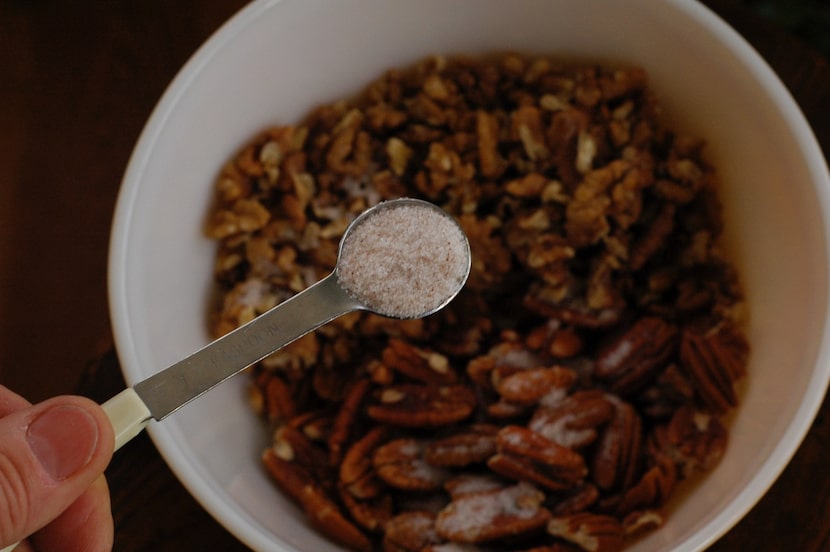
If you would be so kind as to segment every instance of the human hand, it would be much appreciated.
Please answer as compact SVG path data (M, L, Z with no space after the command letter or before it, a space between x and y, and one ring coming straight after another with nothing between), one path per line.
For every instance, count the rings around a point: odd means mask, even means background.
M111 423L99 405L83 397L69 396L58 397L33 405L20 396L0 385L0 550L26 538L14 550L18 552L37 550L61 552L94 552L112 550L113 527L108 488L102 473L113 453L114 439Z

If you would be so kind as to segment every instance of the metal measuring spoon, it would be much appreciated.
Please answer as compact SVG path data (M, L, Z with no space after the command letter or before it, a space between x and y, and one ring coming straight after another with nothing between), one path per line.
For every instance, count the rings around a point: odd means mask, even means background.
M404 198L381 203L363 213L350 224L341 239L337 267L327 277L173 365L125 390L102 405L115 428L116 450L138 434L153 419L160 421L181 407L236 374L311 331L347 313L359 310L371 311L389 317L406 319L419 318L435 313L447 305L462 288L469 274L471 263L469 243L463 232L449 215L433 204L419 200ZM352 284L354 277L342 279L339 273L345 246L355 229L392 209L400 207L426 209L450 222L457 231L461 252L451 285L443 287L447 291L434 297L434 304L425 304L422 312L402 311L380 304L377 297L361 297L361 286ZM406 245L411 246L419 237L388 233L387 239L410 240ZM353 244L347 252L351 256L361 254L360 244ZM435 228L425 227L417 229L426 239ZM357 289L344 288L345 281Z

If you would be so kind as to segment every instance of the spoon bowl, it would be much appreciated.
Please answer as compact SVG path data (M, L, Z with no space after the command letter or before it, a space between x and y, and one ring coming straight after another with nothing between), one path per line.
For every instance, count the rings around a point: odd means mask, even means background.
M409 198L382 202L363 213L351 223L340 242L337 267L334 272L340 284L368 310L389 317L401 319L421 318L436 313L447 305L459 292L468 278L471 266L470 244L457 222L440 208L426 201Z

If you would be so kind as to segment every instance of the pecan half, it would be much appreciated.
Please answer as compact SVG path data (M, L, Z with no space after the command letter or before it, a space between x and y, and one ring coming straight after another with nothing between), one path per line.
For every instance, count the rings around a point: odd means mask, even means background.
M456 383L457 377L446 356L437 352L416 347L401 340L392 338L388 343L382 354L381 358L386 365L403 374L420 382L441 385L447 385Z
M368 407L367 412L370 417L379 422L402 427L437 427L456 423L469 417L476 405L476 396L470 388L462 385L444 386L437 386L414 384L400 384L386 387L379 394L376 402Z
M385 494L365 500L358 499L341 484L338 487L340 498L345 508L350 516L355 522L368 531L373 532L381 531L392 517L393 513L393 500L391 495Z
M314 479L310 471L306 468L283 458L271 447L265 450L262 455L261 460L266 469L278 487L287 495L300 505L304 488L306 486L317 486L317 483Z
M383 483L379 480L372 464L372 452L388 438L388 429L382 426L378 426L371 430L350 447L339 466L339 479L342 486L356 498L365 499L376 497L385 490Z
M450 436L427 443L424 453L424 459L433 466L452 467L461 467L483 462L496 452L496 436L499 430L497 426L486 424L473 424L467 429L457 432Z
M331 464L336 465L341 459L343 452L343 447L349 439L351 431L360 415L360 407L369 391L371 383L369 379L361 379L352 386L336 415L333 421L328 440L329 455Z
M599 491L596 486L588 482L582 482L562 496L558 498L550 509L553 515L557 516L561 516L573 514L587 510L596 503L600 496Z
M424 444L413 438L406 438L393 440L377 448L372 455L372 463L378 476L389 485L397 489L413 491L425 491L439 489L448 477L448 473L444 470L430 465L424 458Z
M532 410L533 405L522 405L510 402L503 399L500 399L487 406L487 415L494 420L501 421L506 421L525 416L529 414Z
M682 477L689 477L693 472L709 470L719 462L725 450L728 435L726 429L718 418L709 413L698 410L691 405L685 405L677 410L669 422L654 429L651 435L650 449L655 451L654 455L665 454L672 458L678 466Z
M688 379L676 364L671 364L659 374L653 384L643 390L638 396L636 401L640 406L643 413L653 418L660 419L670 417L681 406L694 400L695 391Z
M571 369L560 366L553 366L519 370L514 371L508 375L499 378L494 383L495 390L501 397L509 402L520 405L531 405L536 403L546 395L556 389L569 389L576 381L576 375ZM494 376L499 376L499 370L493 372Z
M326 442L330 433L333 422L333 416L329 409L311 410L291 418L288 422L289 426L302 432L305 436L313 441L322 443Z
M360 530L343 515L336 503L319 489L308 485L303 490L301 501L304 510L315 528L332 539L343 544L352 550L363 551L368 551L372 549L371 543L364 533Z
M289 425L285 425L276 431L273 444L271 450L281 459L303 467L318 481L327 482L332 479L332 470L328 464L324 450L311 441L305 434Z
M585 299L580 297L572 297L560 298L561 294L542 285L534 284L522 302L526 308L543 316L559 320L578 328L597 329L609 328L620 322L625 311L625 305L621 304L595 309L590 308Z
M467 367L468 374L472 380L484 389L493 389L493 384L500 376L494 376L494 372L498 374L513 373L523 369L531 369L539 367L545 364L540 355L515 339L511 338L502 341L491 348L485 355L474 358L470 361Z
M747 352L746 344L736 332L718 328L714 328L703 335L689 329L684 330L680 351L680 363L692 381L701 400L715 413L723 413L738 404L733 383L744 374Z
M661 455L657 457L655 465L645 472L639 482L626 491L616 509L616 514L620 516L628 514L636 510L662 506L671 494L677 481L677 474L674 461L666 455Z
M650 382L660 369L664 368L677 350L679 331L675 326L658 317L645 317L640 319L624 333L602 349L596 361L595 372L596 377L610 386L611 391L624 396L631 394Z
M596 441L598 429L610 420L614 414L614 406L608 399L605 393L599 390L587 390L574 392L553 407L542 406L536 409L528 425L530 429L562 446L574 449L580 449Z
M631 405L618 399L613 399L614 409L614 415L610 422L603 428L595 446L591 464L591 472L595 483L602 491L624 490L631 486L635 480L640 462L642 435L642 423L640 417Z
M513 479L530 481L550 489L559 490L571 488L588 474L585 464L581 455L548 439L533 431L520 426L507 426L498 433L498 453L488 460L488 467L497 473Z
M262 403L262 412L270 424L276 425L296 415L296 403L291 386L279 375L268 372L263 372L259 377L254 389L258 389Z
M583 348L583 340L578 331L572 327L566 326L555 331L551 337L548 346L548 352L555 358L570 358L580 353Z
M455 499L437 515L435 526L438 535L450 541L465 543L477 543L530 532L544 526L550 516L549 512L541 505L545 495L528 483L521 483L517 485L494 491L466 494Z
M295 500L302 508L315 528L332 539L351 549L361 551L372 551L371 542L356 526L346 519L335 502L327 495L323 488L318 485L305 475L301 467L293 463L281 459L274 453L273 449L267 449L263 455L262 460L267 470L272 476L280 488Z
M635 537L643 533L657 528L663 525L664 518L659 512L652 510L630 512L622 521L626 537Z
M382 546L384 552L419 552L428 545L440 543L441 539L435 531L435 515L428 512L413 511L399 514L389 520L385 526Z
M624 542L624 531L620 522L615 517L593 514L585 512L566 516L553 517L547 524L547 529L550 534L564 539L577 545L585 551L594 552L615 552L622 549Z

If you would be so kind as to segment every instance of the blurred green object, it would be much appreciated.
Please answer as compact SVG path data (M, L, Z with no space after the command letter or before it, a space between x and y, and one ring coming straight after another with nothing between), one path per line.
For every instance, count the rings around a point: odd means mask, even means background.
M826 56L830 56L830 6L826 0L741 0L742 3L760 15L799 37Z

